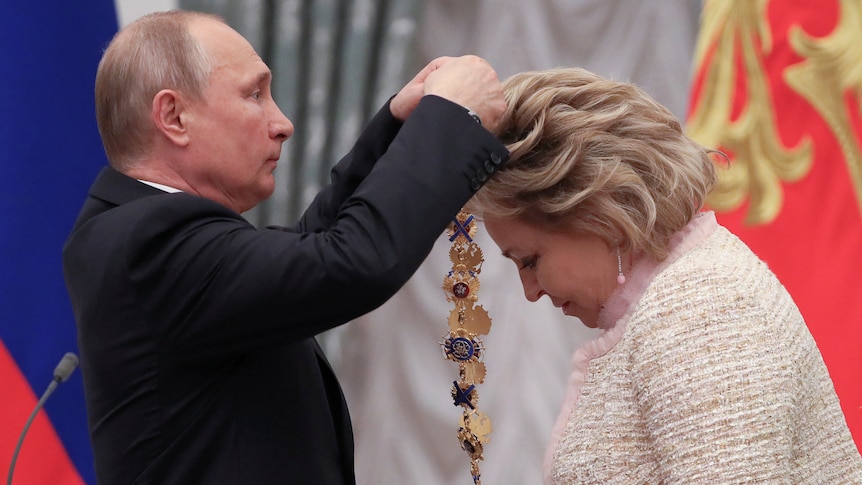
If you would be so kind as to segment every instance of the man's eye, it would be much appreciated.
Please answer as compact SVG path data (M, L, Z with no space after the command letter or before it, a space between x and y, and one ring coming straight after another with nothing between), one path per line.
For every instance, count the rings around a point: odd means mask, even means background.
M535 270L537 261L537 257L533 257L528 259L521 262L521 265L520 269L522 270L526 269Z

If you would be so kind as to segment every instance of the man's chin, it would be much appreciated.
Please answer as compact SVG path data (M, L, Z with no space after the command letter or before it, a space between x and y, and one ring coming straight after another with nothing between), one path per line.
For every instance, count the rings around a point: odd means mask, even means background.
M258 199L258 203L259 203L267 199L273 195L275 188L275 184L274 177L270 176L266 183L262 184L257 192Z

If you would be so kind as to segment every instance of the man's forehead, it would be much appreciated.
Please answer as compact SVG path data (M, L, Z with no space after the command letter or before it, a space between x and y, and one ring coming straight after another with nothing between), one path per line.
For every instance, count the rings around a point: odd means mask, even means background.
M250 43L240 34L228 25L215 19L205 17L195 19L189 26L189 32L209 53L218 56L232 56L249 57L253 60L260 60L259 56Z

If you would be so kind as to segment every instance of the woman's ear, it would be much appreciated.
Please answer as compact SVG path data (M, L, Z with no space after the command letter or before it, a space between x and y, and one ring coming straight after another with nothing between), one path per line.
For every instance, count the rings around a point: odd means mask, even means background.
M177 92L169 89L165 89L160 91L154 96L152 105L151 116L157 131L166 137L172 143L181 146L188 145L189 139L187 123L189 115L184 98Z

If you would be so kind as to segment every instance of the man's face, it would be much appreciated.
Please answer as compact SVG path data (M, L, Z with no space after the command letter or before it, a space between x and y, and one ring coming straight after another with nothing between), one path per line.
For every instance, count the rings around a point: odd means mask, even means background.
M242 36L225 24L209 19L198 19L191 24L190 31L212 57L214 68L201 102L192 102L187 111L191 157L188 180L199 195L218 201L239 212L249 210L273 193L275 185L273 173L281 153L281 145L293 134L293 125L281 112L271 96L271 71Z

